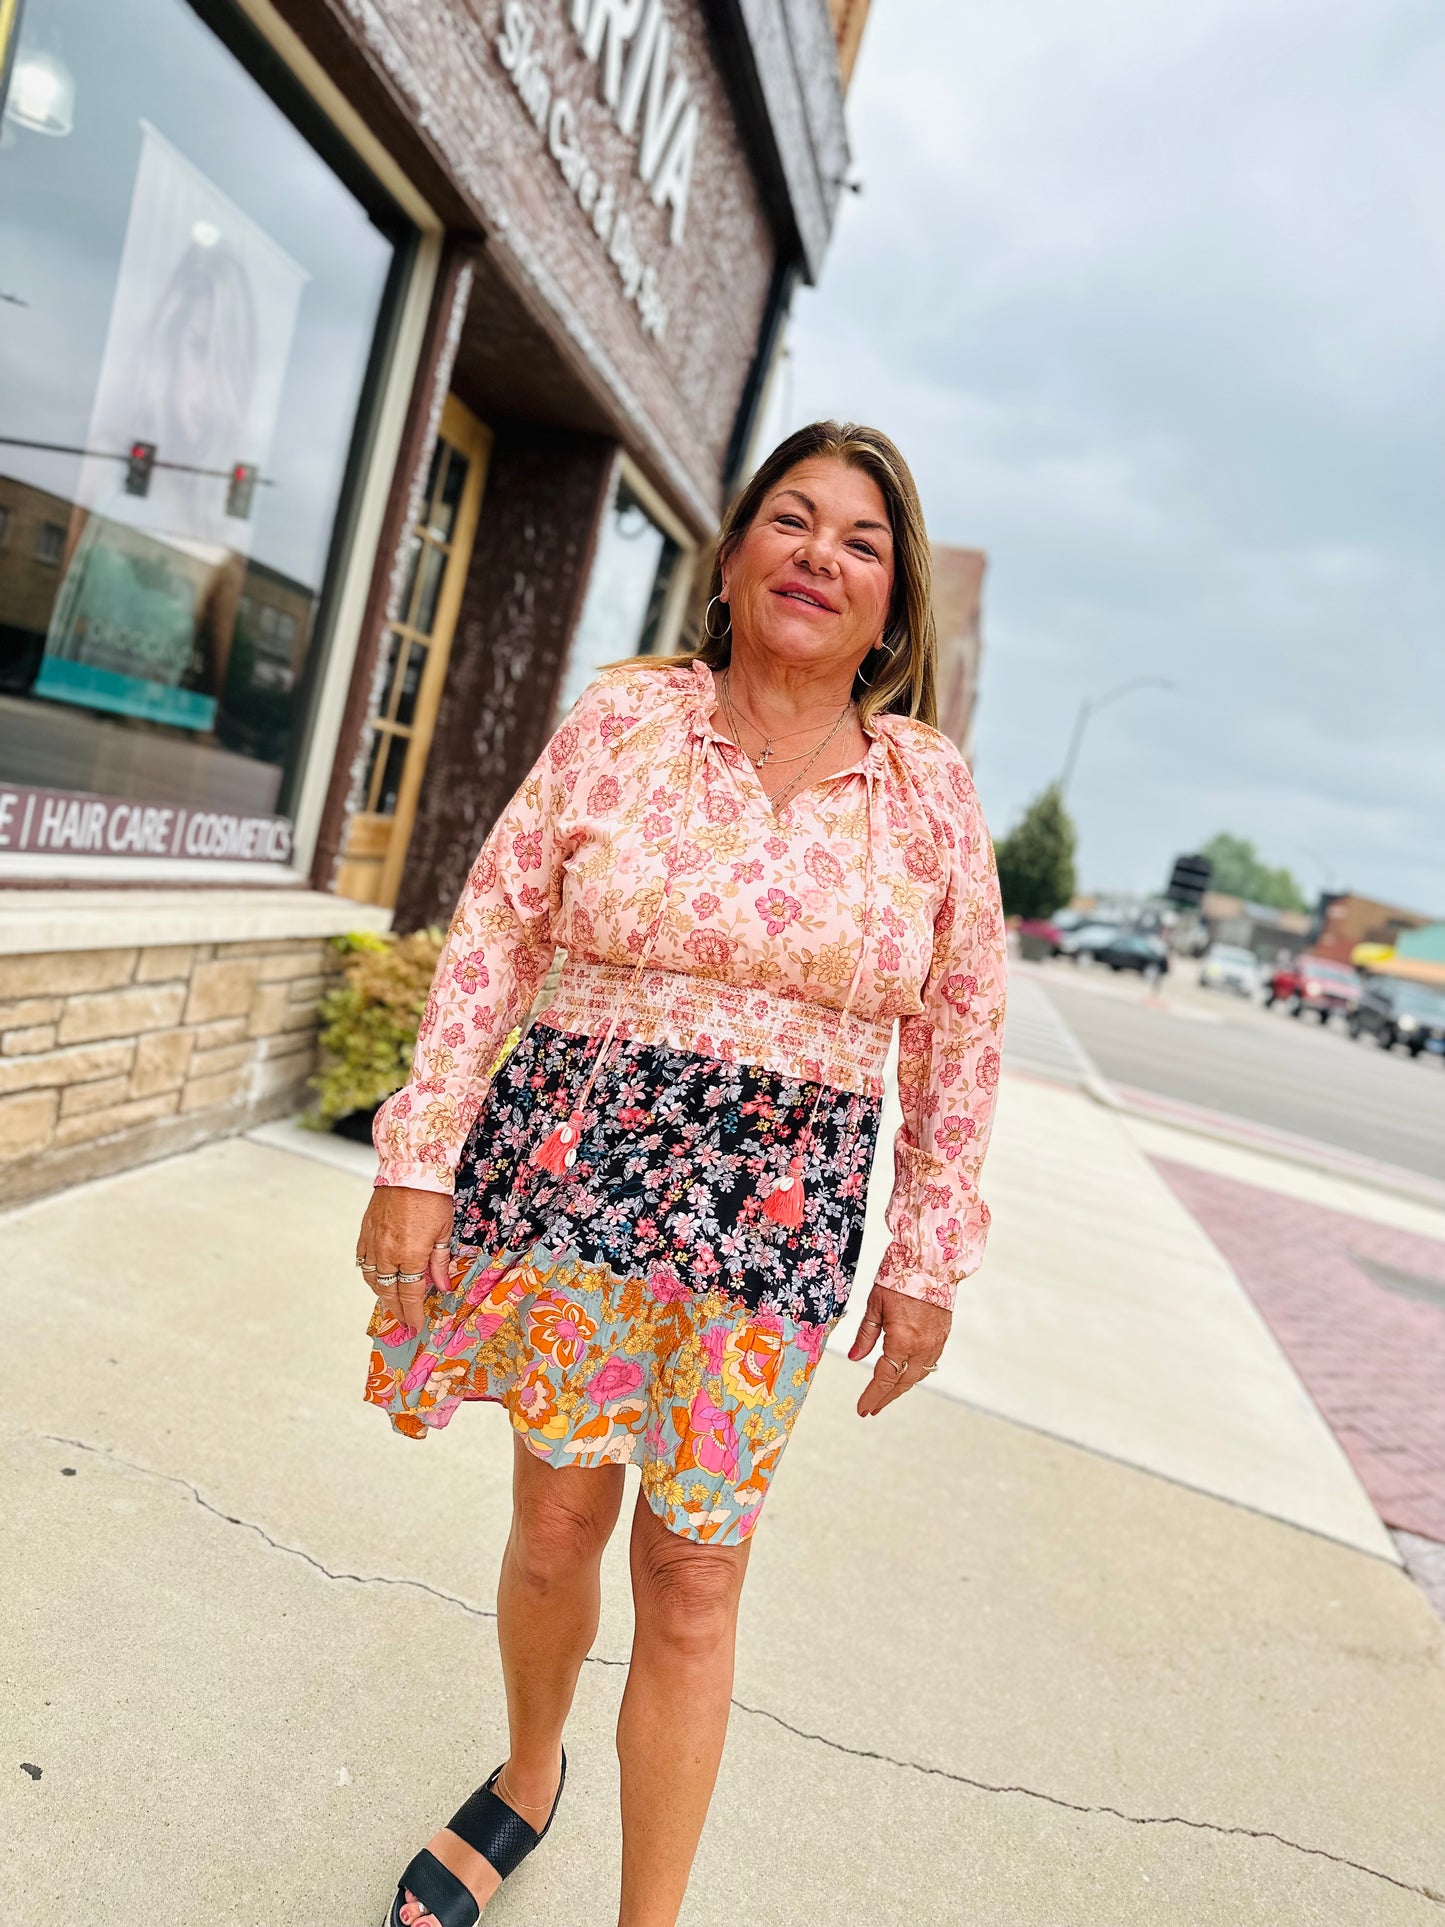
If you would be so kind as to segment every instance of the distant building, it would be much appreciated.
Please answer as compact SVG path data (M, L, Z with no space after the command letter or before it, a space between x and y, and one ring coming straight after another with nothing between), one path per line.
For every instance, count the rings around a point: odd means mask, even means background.
M1312 925L1307 914L1257 904L1225 893L1210 891L1205 894L1199 911L1210 942L1234 945L1251 950L1263 961L1275 961L1283 952L1294 957L1307 948Z
M1354 947L1362 943L1376 943L1393 947L1402 932L1420 928L1432 920L1426 915L1349 893L1322 896L1310 930L1310 946L1314 954L1348 964Z
M940 730L972 761L972 725L982 653L981 604L986 557L983 551L935 544L932 551L935 614L938 634L938 702Z
M1445 922L1435 922L1402 933L1392 955L1369 967L1377 974L1402 978L1438 989L1445 989Z
M846 91L856 60L864 26L869 12L870 0L828 0L837 49L841 80Z
M35 679L61 574L72 510L70 499L0 473L0 692L25 692Z

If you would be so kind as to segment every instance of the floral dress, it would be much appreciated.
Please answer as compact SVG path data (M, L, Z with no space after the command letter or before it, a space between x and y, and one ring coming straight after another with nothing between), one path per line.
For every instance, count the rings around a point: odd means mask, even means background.
M429 1295L420 1332L374 1308L367 1393L402 1434L422 1439L470 1400L501 1402L529 1450L554 1465L639 1464L647 1500L669 1529L701 1541L734 1545L750 1534L832 1326L845 1307L859 1253L887 1051L897 1022L902 1112L880 1284L945 1307L982 1256L989 1216L977 1187L994 1106L1004 1005L1004 934L991 846L963 757L932 728L890 714L875 717L862 759L774 811L749 760L713 727L717 698L710 669L696 664L607 671L583 696L482 846L454 916L421 1023L411 1080L377 1114L378 1182L455 1194L449 1289ZM528 1012L560 945L566 953L554 997L489 1080L502 1044Z

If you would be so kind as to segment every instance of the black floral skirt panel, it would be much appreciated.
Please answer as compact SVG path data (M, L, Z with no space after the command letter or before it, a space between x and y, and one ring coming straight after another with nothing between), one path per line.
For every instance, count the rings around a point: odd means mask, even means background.
M869 1176L881 1109L879 1100L781 1076L768 1070L621 1039L615 1042L590 1096L574 1168L560 1178L531 1162L531 1154L568 1115L587 1078L597 1040L556 1029L537 1022L499 1071L469 1135L456 1174L454 1248L484 1251L569 1250L619 1276L645 1278L663 1293L725 1294L743 1306L807 1323L831 1324L846 1304L860 1252ZM794 1229L765 1215L762 1203L797 1154L803 1158L803 1221Z

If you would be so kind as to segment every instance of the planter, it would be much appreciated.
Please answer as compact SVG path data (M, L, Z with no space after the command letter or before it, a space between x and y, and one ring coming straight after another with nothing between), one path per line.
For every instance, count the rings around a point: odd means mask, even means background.
M372 1145L372 1126L379 1104L371 1107L353 1110L336 1119L329 1128L332 1134L347 1140Z

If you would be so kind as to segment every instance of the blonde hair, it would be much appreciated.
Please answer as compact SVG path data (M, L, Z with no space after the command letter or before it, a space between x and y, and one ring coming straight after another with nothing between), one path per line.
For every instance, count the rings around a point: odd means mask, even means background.
M931 551L917 488L898 447L881 431L865 426L820 420L785 438L762 462L729 507L716 539L701 632L695 649L682 655L637 657L636 665L666 668L699 659L714 670L726 667L731 655L731 626L718 638L707 633L705 614L721 591L723 565L755 520L765 500L795 466L812 459L834 459L870 475L882 492L893 540L894 582L887 624L879 647L864 658L853 691L862 723L883 712L898 713L937 727L937 643L932 601Z

